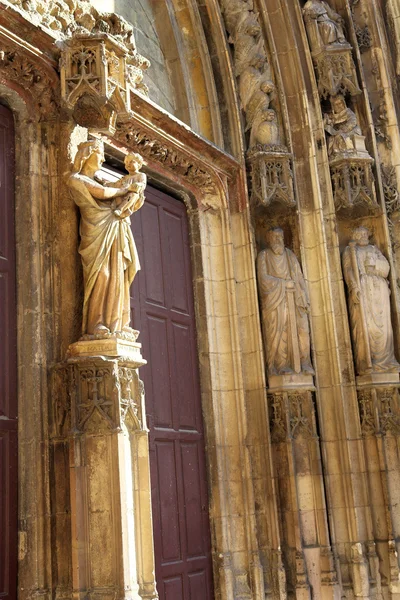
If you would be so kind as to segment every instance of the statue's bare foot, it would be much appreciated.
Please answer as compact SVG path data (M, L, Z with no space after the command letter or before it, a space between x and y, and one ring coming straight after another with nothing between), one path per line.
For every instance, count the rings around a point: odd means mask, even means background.
M94 335L99 334L110 333L110 329L105 326L101 324L99 324L94 328L93 333Z
M315 372L311 365L308 363L302 365L302 372L305 373L312 375L315 375Z

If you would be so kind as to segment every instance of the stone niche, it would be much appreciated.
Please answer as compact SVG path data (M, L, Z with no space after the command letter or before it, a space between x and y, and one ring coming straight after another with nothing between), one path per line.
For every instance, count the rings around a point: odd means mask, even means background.
M130 114L130 92L138 67L134 65L128 65L126 60L127 56L126 48L105 34L87 35L77 35L65 42L60 66L62 98L67 109L71 111L76 122L84 127L94 127L100 131L115 132L117 115L121 116Z

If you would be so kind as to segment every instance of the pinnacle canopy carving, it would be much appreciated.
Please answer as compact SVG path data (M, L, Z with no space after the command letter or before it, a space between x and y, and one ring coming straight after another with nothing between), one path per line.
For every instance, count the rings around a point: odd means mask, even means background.
M143 71L150 67L150 62L144 57L138 53L133 32L133 26L122 17L114 13L99 12L88 0L9 0L9 4L21 12L24 16L35 24L50 30L55 37L61 40L67 39L78 34L89 35L103 34L112 39L125 52L127 67L131 84L142 93L147 93L147 88L143 82Z

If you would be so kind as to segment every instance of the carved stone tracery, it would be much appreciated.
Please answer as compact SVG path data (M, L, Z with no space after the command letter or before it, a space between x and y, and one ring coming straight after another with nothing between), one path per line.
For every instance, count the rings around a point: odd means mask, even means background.
M398 387L384 387L359 389L357 393L359 406L361 429L362 435L365 437L378 434L400 436L400 399Z
M365 138L362 134L356 115L348 105L348 98L361 94L354 61L352 55L352 45L347 41L344 21L341 16L332 9L328 1L322 0L308 0L303 9L303 14L316 74L318 89L322 101L330 100L332 112L325 112L324 119L327 139L335 206L336 210L348 213L355 211L371 213L380 209L377 202L372 167L374 162L365 146ZM361 30L366 45L368 31Z
M71 428L75 433L82 432L88 433L114 431L121 429L124 425L133 430L140 430L144 426L142 410L143 402L143 394L142 383L139 378L138 371L135 364L124 363L116 359L98 358L72 359L61 365L55 370L53 380L53 388L57 402L54 408L54 416L53 420L57 437L63 437L69 434Z
M252 0L221 0L221 8L229 36L228 40L233 46L234 71L238 79L238 88L241 105L245 115L245 132L249 131L248 151L247 155L251 178L251 200L254 205L260 204L264 208L276 203L288 207L295 207L295 203L291 162L292 158L283 142L281 128L277 115L276 96L276 88L272 79L259 17L254 8Z
M115 130L117 117L128 116L130 111L130 95L131 81L128 75L127 54L125 49L102 33L93 36L76 35L65 43L60 63L61 79L61 91L63 100L66 107L71 110L76 121L83 126L113 133Z

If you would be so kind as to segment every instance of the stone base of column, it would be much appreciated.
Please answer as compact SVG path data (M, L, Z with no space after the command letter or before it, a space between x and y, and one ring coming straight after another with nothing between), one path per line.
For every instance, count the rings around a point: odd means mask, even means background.
M140 352L140 344L123 339L111 338L99 340L83 340L70 346L67 360L55 369L55 420L58 440L63 436L69 449L69 466L70 482L72 595L77 598L81 597L105 600L125 599L141 600L144 590L146 599L153 600L158 598L155 582L151 508L151 494L148 445L143 386L137 369L146 363Z

